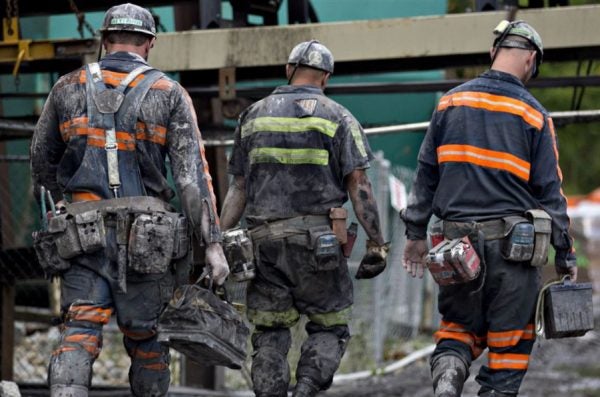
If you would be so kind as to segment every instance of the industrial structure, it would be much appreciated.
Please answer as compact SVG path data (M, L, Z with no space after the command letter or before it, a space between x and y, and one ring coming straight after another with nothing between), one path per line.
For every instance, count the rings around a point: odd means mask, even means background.
M283 64L291 48L300 41L317 38L331 49L336 59L335 78L328 88L327 94L343 96L424 93L432 94L427 114L433 107L434 93L445 91L461 83L461 78L447 78L441 70L489 64L490 29L507 16L499 1L476 2L475 9L492 11L445 14L446 2L440 15L385 18L384 11L377 19L325 22L319 16L320 7L328 0L228 0L143 0L136 3L148 7L170 8L175 32L160 33L148 63L166 72L174 73L193 98L204 138L218 200L222 202L228 186L226 158L236 116L251 102L268 94L283 75ZM16 285L20 280L43 279L28 234L32 230L21 230L19 236L13 235L13 214L32 214L32 201L22 202L29 190L29 180L15 180L11 166L28 162L27 149L40 106L50 87L48 83L45 90L25 83L25 76L44 75L51 81L58 76L97 59L101 47L89 17L123 1L109 0L67 0L48 2L5 0L0 8L3 21L2 40L0 44L0 99L2 103L0 119L0 179L5 186L0 190L0 290L0 379L13 379L14 322L40 318L49 322L52 315L15 310ZM536 27L544 40L544 61L579 61L600 59L600 5L522 9L518 11L518 18L526 20ZM22 19L51 17L60 14L74 14L80 38L32 38L22 34ZM532 81L529 87L587 87L600 85L600 76L566 75ZM409 154L415 157L421 134L411 134L407 139L396 135L372 146L388 147L392 161L399 145L409 147ZM371 127L367 132L374 135L424 130L427 119L411 120L426 122L402 127L381 128L385 121L362 120L358 120ZM599 111L556 114L558 123L600 120ZM372 78L383 73L439 71L426 78L410 74L402 80ZM206 387L214 387L214 373L190 367L188 374L202 374L206 378L195 381ZM227 3L228 19L223 16L223 3ZM15 215L24 221L26 215Z

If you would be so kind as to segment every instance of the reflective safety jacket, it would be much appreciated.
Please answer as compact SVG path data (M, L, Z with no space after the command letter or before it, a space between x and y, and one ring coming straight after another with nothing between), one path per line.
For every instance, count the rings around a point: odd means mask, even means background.
M144 195L157 197L169 202L175 195L168 182L165 158L169 156L175 184L181 199L184 212L199 237L203 204L209 210L211 221L209 242L220 241L220 231L211 179L195 114L190 97L178 83L163 75L151 85L145 96L139 98L141 103L128 103L127 95L116 119L116 139L121 185L118 190L119 197ZM69 201L108 199L114 197L108 183L106 120L95 110L86 85L89 75L85 66L60 78L51 91L35 129L31 147L32 178L37 199L40 186L49 189L55 201L65 199ZM147 63L138 55L125 52L116 52L108 55L100 61L101 74L104 84L109 88L117 87L131 71ZM142 84L143 78L158 71L154 70L138 75L127 86L125 94ZM122 120L131 117L133 121L129 123Z
M566 212L567 204L561 189L562 174L558 164L557 139L552 121L545 110L516 77L502 72L492 70L450 91L440 99L419 153L416 177L407 208L402 215L407 225L407 236L411 239L425 238L427 224L432 213L441 219L461 222L490 220L509 215L522 215L526 210L541 208L552 216L552 243L558 254L565 255L572 250L572 241L568 233L569 219Z
M246 218L251 226L267 221L306 215L319 215L328 214L330 208L341 206L348 198L343 178L356 169L368 169L371 152L361 126L347 109L325 96L320 88L310 86L281 86L266 98L252 105L241 114L235 136L235 142L230 161L229 173L246 178Z

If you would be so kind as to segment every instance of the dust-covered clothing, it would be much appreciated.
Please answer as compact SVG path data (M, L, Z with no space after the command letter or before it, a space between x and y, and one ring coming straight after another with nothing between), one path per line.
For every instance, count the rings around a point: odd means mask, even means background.
M316 215L328 214L330 208L339 207L349 199L344 184L344 177L354 170L368 168L371 153L362 128L348 110L325 96L319 88L308 86L283 86L277 88L271 95L249 107L241 115L235 137L235 142L229 165L229 172L236 176L244 176L247 182L245 215L250 225L257 225L263 222L311 214Z
M291 342L289 328L297 322L301 314L307 315L309 321L306 326L308 337L304 343L296 374L297 380L320 390L328 388L337 369L349 337L348 324L353 297L352 284L345 259L338 244L336 255L325 258L316 256L316 241L321 233L331 233L331 224L328 215L331 208L341 207L348 199L344 178L354 170L368 168L371 152L361 126L345 108L324 96L320 88L309 86L283 86L276 89L271 95L249 107L240 117L230 162L229 173L246 179L246 215L254 245L257 266L256 278L250 281L247 295L248 317L256 327L252 340L254 349L252 375L256 396L286 396L290 379L287 355Z
M119 198L135 197L139 203L150 202L149 196L166 205L176 194L168 185L165 161L169 158L174 180L185 215L193 231L200 237L203 208L208 211L210 220L209 236L204 236L206 243L219 242L221 238L211 181L194 110L189 96L179 84L148 66L143 58L133 53L118 52L109 54L97 64L91 64L61 77L51 91L35 129L31 149L32 174L36 199L43 185L56 201L97 203L100 209L116 193ZM101 223L106 232L100 249L93 252L85 250L68 260L70 268L59 274L63 279L61 303L65 324L60 345L53 355L49 369L49 384L86 388L90 386L92 366L101 349L102 329L114 312L124 336L124 344L131 358L130 379L132 393L137 396L160 396L166 394L169 384L169 352L156 341L156 327L159 315L173 292L175 267L171 261L176 249L157 243L157 249L165 259L158 269L133 269L134 253L130 245L134 229L142 238L151 225L145 243L161 236L165 242L173 243L174 239L163 212L140 216L127 206L109 215L103 213ZM114 108L115 96L103 97L99 94L114 95L121 88L125 96L119 110L107 112L106 108ZM120 185L110 185L108 176L118 170ZM118 159L116 166L110 166L109 151ZM138 252L140 259L149 252ZM141 71L135 76L129 74L135 70Z
M551 241L557 252L557 258L566 258L572 254L572 241L568 233L569 220L566 211L566 200L561 191L561 173L558 163L557 140L551 118L546 111L517 78L507 73L491 70L449 92L440 99L420 151L415 180L407 208L401 215L407 226L407 238L414 240L425 239L427 226L432 214L445 221L472 224L496 220L513 215L523 216L529 209L543 209L552 217ZM518 262L505 260L501 254L502 239L486 239L483 251L475 244L485 268L477 279L465 284L440 287L438 307L443 319L440 330L436 334L437 348L432 357L448 354L459 355L468 366L487 346L490 350L488 365L482 368L478 377L482 392L492 390L513 395L517 393L527 367L534 339L533 320L536 296L540 288L539 268L532 267L528 261ZM471 236L477 238L477 231L473 229ZM484 282L482 289L477 289Z

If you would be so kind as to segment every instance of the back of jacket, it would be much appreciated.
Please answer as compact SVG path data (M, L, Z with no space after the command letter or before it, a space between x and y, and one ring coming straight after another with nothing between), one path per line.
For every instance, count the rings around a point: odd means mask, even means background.
M407 223L409 237L424 238L427 224L432 212L441 219L464 222L496 219L509 215L523 215L526 210L541 208L548 212L553 220L552 242L557 250L569 251L573 245L568 233L569 221L566 211L566 200L561 191L562 176L558 164L557 141L552 121L544 109L514 76L493 70L452 90L442 97L433 115L430 127L420 150L416 184L403 217Z
M230 162L230 173L237 176L244 176L246 180L246 217L251 226L267 221L306 215L327 215L330 208L341 206L348 198L345 186L344 177L355 169L368 169L371 153L362 128L349 111L324 95L320 88L309 86L283 86L278 88L269 96L251 106L241 115Z
M203 202L211 213L211 240L220 241L220 235L211 180L195 115L189 96L179 84L164 76L153 84L143 99L134 125L128 131L117 129L116 135L121 181L119 196L148 195L168 201L174 197L175 193L168 183L165 162L167 154L170 161L176 187L181 197L184 211L195 229L199 231ZM106 131L88 118L86 83L86 69L82 68L63 76L54 86L47 100L35 130L31 148L32 174L36 196L40 186L47 187L56 201L64 199L71 201L114 198L108 183L108 170L105 146L106 140ZM106 56L100 63L104 83L109 88L116 87L131 71L140 66L147 65L143 58L133 53L117 52ZM126 93L146 77L141 74L130 83Z

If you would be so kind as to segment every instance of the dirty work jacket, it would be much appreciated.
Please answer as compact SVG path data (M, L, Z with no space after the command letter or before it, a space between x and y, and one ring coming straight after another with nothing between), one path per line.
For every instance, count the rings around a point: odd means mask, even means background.
M562 175L558 163L557 139L551 118L545 110L516 77L502 72L492 70L446 93L440 100L420 150L416 177L407 208L402 216L407 225L408 239L421 239L425 237L427 224L432 212L441 219L463 222L495 219L508 215L522 214L529 209L542 208L552 216L552 243L559 255L565 257L572 249L572 241L568 233L569 221L566 211L567 204L561 190Z
M327 215L330 208L341 206L348 198L343 178L356 169L368 169L371 152L361 126L347 109L325 96L320 88L309 86L281 86L266 98L252 105L241 114L235 136L235 142L230 161L229 172L236 176L243 176L246 180L246 203L245 214L250 226L268 221L306 215Z
M136 181L122 180L119 196L145 195L157 197L169 202L175 194L168 184L165 157L169 156L176 187L180 195L183 209L199 237L200 233L202 205L206 205L210 212L210 243L221 240L211 179L195 114L189 94L177 83L164 75L151 86L141 105L137 122L133 131L117 131L117 138L119 162L127 162L140 172ZM32 176L37 199L40 186L49 189L55 201L66 199L108 199L112 197L108 184L106 152L104 148L106 140L105 130L89 124L86 100L86 72L84 67L60 78L51 91L36 127L31 148ZM111 88L117 86L126 75L134 69L147 63L140 55L124 52L109 54L100 61L104 83ZM129 87L133 87L145 77L141 74L131 82ZM131 189L132 183L139 187L141 178L142 189Z

